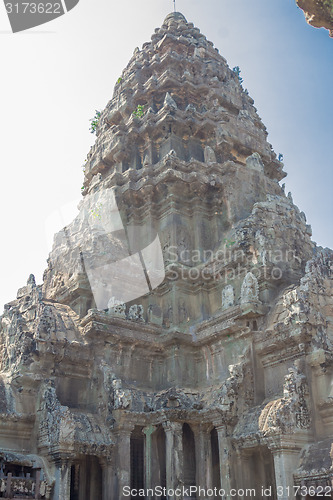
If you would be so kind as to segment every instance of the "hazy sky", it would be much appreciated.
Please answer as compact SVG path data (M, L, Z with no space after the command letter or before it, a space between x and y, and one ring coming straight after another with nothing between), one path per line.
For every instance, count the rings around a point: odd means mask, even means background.
M97 109L102 109L112 96L114 85L131 56L135 47L142 46L173 8L171 0L120 0L80 0L78 6L64 16L33 30L12 35L4 6L0 4L0 41L1 65L0 96L1 186L0 211L1 225L0 264L0 307L16 297L16 290L25 284L30 273L35 273L37 282L41 283L48 253L47 234L61 228L50 223L50 215L65 205L79 199L83 176L81 167L94 138L89 132L89 120ZM286 191L292 191L295 203L307 214L308 222L313 226L313 238L319 245L333 247L332 213L333 203L332 189L333 103L332 91L333 73L333 41L325 30L312 28L306 24L303 13L292 0L177 0L177 8L211 40L231 66L240 66L244 82L269 132L269 139L276 153L283 153L287 172Z

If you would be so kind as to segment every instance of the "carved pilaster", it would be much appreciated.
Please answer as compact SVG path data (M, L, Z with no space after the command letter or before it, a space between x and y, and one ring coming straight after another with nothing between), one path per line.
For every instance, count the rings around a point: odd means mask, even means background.
M116 465L114 460L109 460L105 459L101 461L102 475L102 500L112 500L118 496L117 483L117 478Z
M183 484L183 455L182 432L182 424L178 422L165 422L163 425L166 436L166 479L167 489L175 490L178 488L182 488ZM181 496L170 497L170 500L180 500Z
M153 488L152 475L152 434L156 431L156 427L152 425L149 426L143 429L143 433L145 434L145 488Z
M220 475L221 489L225 491L225 495L221 500L230 500L231 480L230 465L231 458L230 454L231 446L229 437L227 437L226 427L222 425L217 425L215 426L218 436L219 453L220 471Z
M117 480L118 496L119 500L124 500L128 498L128 497L124 495L123 489L125 486L130 487L131 473L131 463L130 442L132 430L134 429L134 424L127 422L122 422L121 426L118 427L116 435L117 435L117 469L118 482Z
M213 427L209 424L197 424L195 425L191 425L195 439L196 467L196 484L198 488L200 487L206 490L212 487L212 453L210 432ZM200 498L205 498L202 494L197 497Z
M60 459L56 461L55 482L55 486L53 496L53 500L70 500L70 491L71 469L71 462L65 459Z
M299 457L300 451L310 440L310 433L305 431L288 436L276 436L267 440L267 444L272 452L274 461L274 468L277 493L279 500L294 500L294 480L293 473L297 468L299 464Z
M275 476L277 491L280 500L294 500L295 497L293 491L294 484L293 473L297 466L298 458L298 452L291 450L282 449L273 451L274 465Z

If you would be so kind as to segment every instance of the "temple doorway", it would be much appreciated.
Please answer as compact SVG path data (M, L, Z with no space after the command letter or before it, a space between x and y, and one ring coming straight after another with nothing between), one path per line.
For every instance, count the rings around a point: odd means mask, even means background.
M87 455L77 459L71 467L70 500L95 500L98 498L102 498L102 470L97 457Z
M259 446L256 448L244 450L241 455L242 459L241 464L241 473L238 478L239 487L246 489L252 489L256 491L256 498L263 500L267 500L267 491L271 491L270 500L277 500L277 495L275 481L274 461L271 451L265 446Z
M185 488L189 488L192 486L196 486L196 468L195 445L195 441L194 434L190 426L186 423L183 423L183 429L182 438L183 450L184 484Z
M159 425L156 430L152 435L152 485L153 487L157 486L166 487L166 437L165 432L162 426L163 425ZM160 499L164 500L165 496Z
M130 451L131 473L130 482L131 480L131 489L137 489L135 490L143 489L145 481L144 478L144 454L145 440L143 432L141 427L135 427L131 435L130 444Z
M214 426L210 434L211 447L212 467L212 486L218 490L219 490L221 486L220 475L220 467L219 452L218 435L216 430Z

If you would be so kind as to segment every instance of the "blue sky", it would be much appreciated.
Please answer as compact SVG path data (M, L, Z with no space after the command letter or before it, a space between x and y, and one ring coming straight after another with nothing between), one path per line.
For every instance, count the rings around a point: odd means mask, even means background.
M0 249L0 306L15 298L17 289L24 285L31 272L41 284L48 251L47 234L61 228L50 225L50 214L67 204L79 199L82 182L81 166L94 139L89 132L89 120L97 109L102 109L112 96L114 84L133 53L134 48L147 41L172 8L172 0L123 0L119 2L108 0L80 0L79 5L66 15L50 23L26 32L11 34L5 9L0 7L0 44L2 71L0 99L1 183L0 212L2 235ZM313 230L313 238L319 245L333 247L332 215L333 211L332 182L333 103L332 92L333 70L333 41L325 30L312 28L306 24L303 13L292 0L177 0L177 8L211 40L231 66L240 66L245 86L254 100L259 113L269 132L269 139L276 153L283 153L287 173L286 190L292 192L296 204L305 212Z

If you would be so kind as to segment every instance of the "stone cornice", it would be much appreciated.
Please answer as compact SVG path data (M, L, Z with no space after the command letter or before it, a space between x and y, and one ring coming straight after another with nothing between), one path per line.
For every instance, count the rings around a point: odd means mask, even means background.
M81 324L84 330L84 337L93 339L97 337L100 342L114 337L119 339L123 343L133 343L134 340L137 345L146 346L157 353L162 353L167 346L183 344L195 347L207 344L214 343L219 340L226 337L233 337L233 342L237 338L245 338L250 335L251 329L237 324L237 319L247 318L249 314L259 315L263 313L251 304L233 308L234 313L228 312L222 314L218 317L207 320L197 325L192 325L187 332L179 331L177 327L173 328L165 329L159 326L138 321L134 321L119 317L115 317L103 312L95 311L91 311L82 319Z

